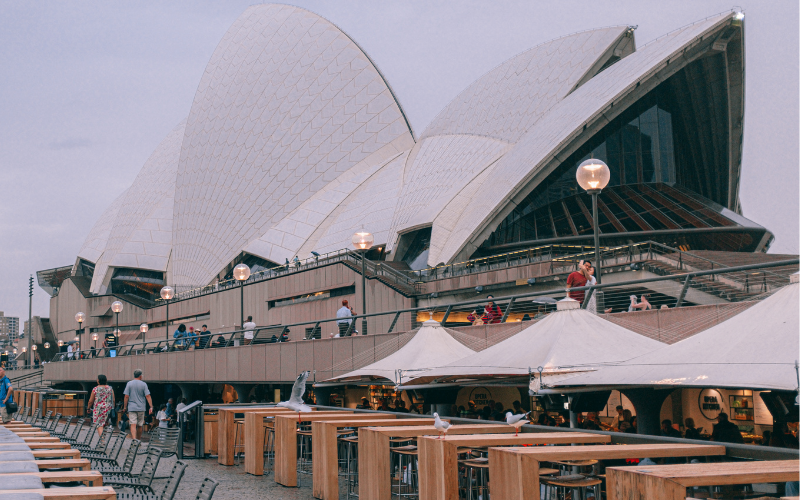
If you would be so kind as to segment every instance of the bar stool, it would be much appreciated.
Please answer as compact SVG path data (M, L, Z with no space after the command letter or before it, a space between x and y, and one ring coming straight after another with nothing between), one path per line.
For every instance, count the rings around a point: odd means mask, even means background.
M459 462L465 467L466 481L466 500L488 500L488 473L489 469L488 458L479 458L464 460Z
M392 496L403 498L418 498L419 493L418 484L418 453L417 446L409 446L397 447L391 450L392 455L396 455L398 465L397 468L397 474L392 476Z
M312 449L312 432L309 430L301 430L297 432L299 442L298 455L298 461L297 472L300 474L304 474L311 475L313 472Z
M566 500L568 491L572 491L571 500L586 500L588 490L591 489L596 500L601 500L600 486L603 482L599 479L576 476L562 476L540 477L540 483L543 488L542 500Z
M396 448L401 447L412 446L416 446L416 437L400 437L396 438L390 438L390 450ZM397 455L390 453L390 470L394 471L397 465L397 462L399 455Z
M351 498L358 498L359 481L358 470L358 436L339 437L339 442L343 447L343 453L345 465L344 472L339 474L344 476L347 488L347 492L346 496L347 500Z
M244 420L234 420L235 427L234 444L233 448L234 454L234 461L235 465L238 465L239 456L244 455Z
M274 423L268 423L264 429L265 434L264 439L264 470L266 474L268 470L273 470L274 458Z

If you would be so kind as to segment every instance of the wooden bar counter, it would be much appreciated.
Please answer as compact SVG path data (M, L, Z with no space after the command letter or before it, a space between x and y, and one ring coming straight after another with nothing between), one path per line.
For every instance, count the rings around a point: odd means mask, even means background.
M725 446L719 445L670 444L652 444L546 447L520 448L489 448L489 459L490 496L495 500L540 500L539 462L586 460L604 460L638 458L691 457L716 456L725 455Z
M222 465L230 466L234 465L235 414L241 414L245 415L250 412L256 412L268 410L287 413L291 413L291 410L275 407L236 407L224 408L220 407L218 410L217 423L217 445L218 463Z
M735 462L670 465L622 467L611 467L607 469L607 500L637 499L662 500L683 500L687 499L686 488L695 486L734 485L797 481L800 474L800 461L794 460L777 461Z
M439 434L437 430L431 425L426 426L396 427L363 427L359 429L359 452L358 456L359 484L359 498L363 500L391 500L390 439L395 438L418 438L422 436ZM466 425L454 425L449 428L448 435L514 433L515 429L510 426L495 424L470 424Z
M268 411L250 412L245 414L244 426L245 472L255 475L263 475L264 469L263 451L265 444L265 429L269 426L274 426L274 417L277 415L292 415L295 420L298 418L297 413L270 410ZM338 411L314 411L314 415L340 415L344 412Z
M286 486L297 487L297 434L298 416L275 416L275 465L274 476L277 483ZM321 420L360 420L383 419L396 419L396 415L390 414L355 414L351 412L341 411L334 415L318 415L307 413L301 413L302 422L311 422Z
M574 432L554 432L550 433L522 433L518 435L499 434L447 436L443 439L430 436L421 437L418 441L419 475L419 500L458 500L458 468L457 449L464 447L482 447L560 444L610 443L610 436L597 434Z
M434 420L429 418L403 418L399 419L336 420L325 420L312 422L313 484L313 497L325 500L339 500L339 481L338 430L344 428L378 427L389 426L418 426L427 425L432 427Z

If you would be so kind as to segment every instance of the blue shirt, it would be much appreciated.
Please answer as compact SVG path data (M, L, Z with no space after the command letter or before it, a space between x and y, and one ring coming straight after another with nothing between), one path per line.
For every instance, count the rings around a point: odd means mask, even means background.
M11 386L10 379L5 375L0 381L0 407L6 407L4 402L8 393L8 390Z
M182 339L186 336L186 332L182 332L178 330L176 330L173 335L173 337L178 340L176 340L175 345L182 346L184 345L184 340Z

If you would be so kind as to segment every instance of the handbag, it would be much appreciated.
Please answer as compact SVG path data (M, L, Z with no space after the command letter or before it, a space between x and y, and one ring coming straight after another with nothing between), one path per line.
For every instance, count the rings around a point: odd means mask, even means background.
M13 397L12 396L5 404L5 406L7 413L9 416L18 412L18 405L13 401Z

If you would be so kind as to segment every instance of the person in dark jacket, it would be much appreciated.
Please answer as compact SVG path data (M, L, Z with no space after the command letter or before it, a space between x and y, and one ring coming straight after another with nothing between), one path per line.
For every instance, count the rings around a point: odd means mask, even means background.
M661 430L661 436L678 438L682 438L680 431L674 428L671 420L667 419L662 421Z
M702 428L698 429L695 426L695 421L691 418L685 418L685 438L688 439L702 440L701 433Z
M722 412L717 416L718 423L713 428L711 437L711 441L719 442L738 443L743 443L743 438L741 432L737 426L729 421L727 413Z

